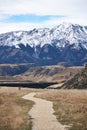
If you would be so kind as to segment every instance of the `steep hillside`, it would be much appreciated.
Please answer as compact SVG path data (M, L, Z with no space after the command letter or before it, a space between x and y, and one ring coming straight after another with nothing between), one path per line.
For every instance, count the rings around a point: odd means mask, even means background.
M77 74L71 79L66 82L63 86L63 88L74 89L87 89L87 65L85 65L85 68L81 70L82 71Z

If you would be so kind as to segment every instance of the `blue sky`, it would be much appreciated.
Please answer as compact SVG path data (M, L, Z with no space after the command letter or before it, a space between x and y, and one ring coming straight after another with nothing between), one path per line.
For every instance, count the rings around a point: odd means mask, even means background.
M32 14L28 14L24 15L20 14L22 15L14 15L10 16L3 20L5 22L11 23L18 22L16 23L25 22L38 23L42 23L51 19L51 18L55 19L54 18L60 19L64 17L65 16L60 15L62 16L57 15L59 16L48 15L40 16Z
M3 33L11 31L25 30L29 30L35 28L52 27L53 27L63 22L75 23L78 24L83 25L87 25L87 0L0 0L0 33Z

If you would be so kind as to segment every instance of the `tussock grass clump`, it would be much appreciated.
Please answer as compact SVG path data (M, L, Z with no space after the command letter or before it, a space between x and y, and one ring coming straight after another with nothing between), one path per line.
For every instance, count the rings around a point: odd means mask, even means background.
M25 89L20 90L16 89L15 91L15 88L9 88L5 90L6 89L2 88L0 90L0 130L31 130L32 124L30 118L28 114L29 109L30 110L34 103L30 101L22 99L21 97L26 94L30 92L31 91L26 89L24 90Z
M62 124L71 125L70 130L87 130L87 91L85 90L54 90L50 91L44 91L44 93L39 93L38 97L44 98L48 100L51 100L53 103L53 107L55 111L55 113L54 113L56 116L59 122L60 121Z

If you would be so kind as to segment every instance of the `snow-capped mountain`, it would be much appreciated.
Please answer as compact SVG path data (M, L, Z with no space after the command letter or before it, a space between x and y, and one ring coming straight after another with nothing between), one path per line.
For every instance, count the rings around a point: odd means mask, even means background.
M21 31L11 32L3 34L0 35L0 59L1 59L0 63L12 63L33 62L39 64L56 64L60 62L65 62L66 64L73 65L81 65L85 62L87 61L87 26L82 26L75 24L65 23L63 23L51 29L47 28L43 28L35 29L28 31Z

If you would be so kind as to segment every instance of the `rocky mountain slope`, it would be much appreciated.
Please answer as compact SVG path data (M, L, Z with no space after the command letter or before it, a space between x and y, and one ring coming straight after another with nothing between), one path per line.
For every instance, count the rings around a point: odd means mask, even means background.
M87 26L82 26L75 24L65 23L63 23L51 29L47 28L43 28L35 29L28 31L23 31L11 32L3 34L0 34L0 63L34 63L37 65L50 65L57 64L61 62L68 66L71 65L81 65L87 62Z
M80 70L82 71L77 74L71 79L66 82L63 86L63 88L74 89L87 89L87 64L86 64L84 69Z

